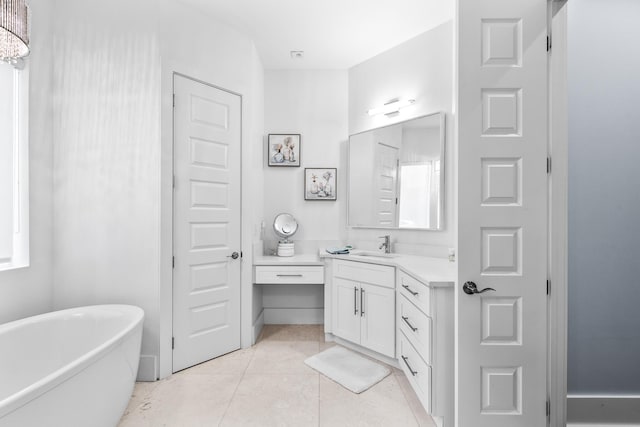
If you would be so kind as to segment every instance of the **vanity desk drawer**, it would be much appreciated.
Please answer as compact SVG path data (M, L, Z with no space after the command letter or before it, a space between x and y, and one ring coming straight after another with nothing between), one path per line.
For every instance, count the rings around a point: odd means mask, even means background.
M385 287L394 287L395 275L395 267L355 261L334 260L333 275L337 277L350 280L361 283L365 283L377 285Z
M259 284L324 284L324 268L321 266L255 266L255 279L254 283Z
M418 307L422 312L431 317L431 289L421 282L400 270L398 277L398 288L401 294Z

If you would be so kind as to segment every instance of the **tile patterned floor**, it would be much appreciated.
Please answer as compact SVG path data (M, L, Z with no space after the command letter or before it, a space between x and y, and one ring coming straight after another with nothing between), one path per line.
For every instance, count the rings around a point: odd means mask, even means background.
M308 325L267 325L263 330L257 344L251 348L240 350L175 374L164 380L152 383L137 383L131 401L120 422L119 427L200 426L294 426L298 427L317 426L333 426L436 427L422 407L402 372L392 368L394 374L357 396L303 364L306 358L333 345L325 342L322 326Z

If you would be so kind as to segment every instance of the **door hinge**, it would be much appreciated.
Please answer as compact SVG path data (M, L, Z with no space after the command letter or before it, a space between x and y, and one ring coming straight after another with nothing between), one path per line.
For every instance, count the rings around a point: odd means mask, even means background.
M552 47L552 41L551 36L547 36L547 44L546 48L547 52L551 51Z
M172 337L172 342L171 346L172 344L172 349L175 349L175 339L176 338Z
M547 174L550 174L552 169L552 162L551 157L547 157Z
M176 177L177 176L173 175L172 182L172 186L175 190L176 184Z
M550 421L551 413L551 407L550 400L547 400L546 405L546 412L547 420Z
M175 256L173 256L172 259L172 268L175 268Z
M174 108L176 105L176 96L177 95L173 94L173 97L172 102Z
M547 280L547 295L550 295L551 289L551 281L549 280Z

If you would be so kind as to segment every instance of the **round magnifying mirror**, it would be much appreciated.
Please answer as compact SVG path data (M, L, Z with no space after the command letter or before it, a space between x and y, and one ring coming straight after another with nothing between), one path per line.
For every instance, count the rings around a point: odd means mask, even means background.
M275 217L273 225L274 230L277 235L281 238L285 239L285 243L289 238L295 234L298 228L298 224L294 217L290 214L286 213L281 213Z

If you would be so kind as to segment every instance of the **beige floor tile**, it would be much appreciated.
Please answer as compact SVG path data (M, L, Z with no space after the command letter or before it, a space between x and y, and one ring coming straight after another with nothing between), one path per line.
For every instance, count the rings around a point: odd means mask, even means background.
M422 405L410 384L405 375L401 370L396 379L404 395L406 400L414 415L420 427L436 427L436 425L432 418L428 414Z
M250 348L242 349L200 364L180 372L185 375L212 374L233 374L242 375L247 368L252 358L255 351L254 347Z
M151 404L150 402L153 391L158 386L160 382L139 382L136 383L130 400L128 406L123 414L123 418L126 418L129 414L134 413L138 411L142 411Z
M408 427L412 426L435 427L434 423L422 407L401 370L393 368L393 374L360 395L353 394L305 365L304 359L337 344L325 341L322 327L314 325L267 325L258 344L252 348L237 351L178 373L163 381L136 384L130 403L121 420L119 427L204 426L290 426L311 427L320 425L329 427L360 426Z
M299 426L310 427L318 425L319 385L318 386L319 376L315 374L281 375L265 374L247 374L243 378L233 399L222 421L221 426L235 427L246 426L266 427L273 426Z
M335 346L338 345L336 342L321 342L319 346L319 351L323 351Z
M390 375L368 390L360 394L355 394L336 383L323 376L320 377L320 426L345 426L372 427L376 426L385 427L402 427L419 426L406 400L394 375Z
M241 379L241 375L186 375L179 373L159 382L142 404L137 407L135 411L130 412L121 420L120 427L165 426L186 426L190 427L209 426L215 426L219 424L230 402Z
M263 341L255 347L255 351L246 372L248 374L306 374L314 372L313 370L304 364L304 360L313 355L319 353L319 343L315 341Z
M324 342L324 325L265 325L258 339L258 342L265 341L311 341Z

